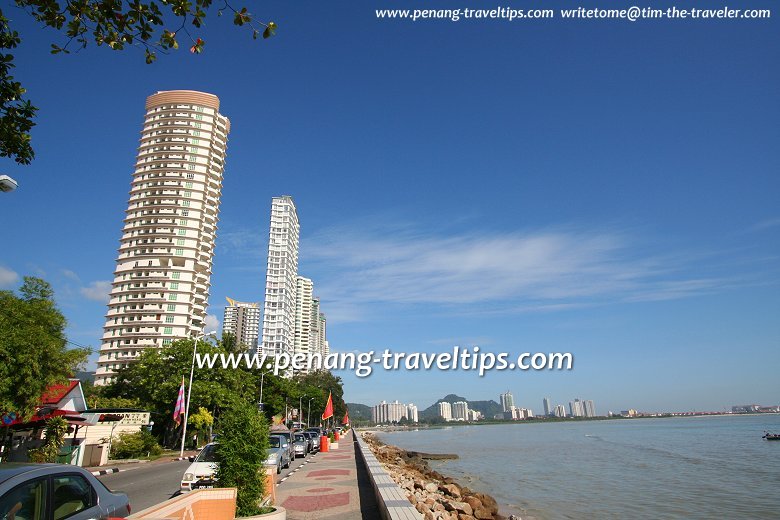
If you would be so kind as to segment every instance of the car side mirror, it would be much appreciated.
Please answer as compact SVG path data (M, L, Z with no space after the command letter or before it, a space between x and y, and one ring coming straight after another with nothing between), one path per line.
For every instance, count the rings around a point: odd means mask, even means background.
M189 462L194 462L196 457L194 456L189 456L188 458Z

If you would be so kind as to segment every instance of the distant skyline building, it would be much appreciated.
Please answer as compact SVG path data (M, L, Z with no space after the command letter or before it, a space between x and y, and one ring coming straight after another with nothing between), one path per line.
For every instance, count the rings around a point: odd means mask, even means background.
M500 404L504 412L510 411L513 406L514 408L514 401L512 393L508 390L507 392L500 394Z
M553 409L552 410L551 400L549 397L545 397L543 400L544 416L548 416L552 415Z
M390 404L383 400L372 408L372 419L375 424L392 423L397 423L404 417L408 418L408 405L405 405L396 400ZM416 407L414 407L415 411L416 413Z
M460 401L452 403L452 420L457 421L465 421L469 420L469 410L468 403L464 401Z
M439 412L439 416L446 421L451 421L453 417L452 412L452 405L448 402L440 402L438 404Z
M583 403L583 413L585 417L596 417L595 406L593 400L584 400Z
M203 333L206 319L221 193L230 121L219 113L220 101L216 95L188 90L159 91L146 99L144 122L132 178L129 201L127 205L95 377L95 386L112 383L119 369L136 360L145 348L162 348L177 339L194 337Z
M566 411L564 405L560 404L556 405L552 414L556 417L562 418L566 417Z
M584 411L582 406L582 402L578 399L569 402L570 414L573 417L584 417Z
M419 418L418 407L412 403L407 404L407 412L406 416L408 420L413 423L419 422Z
M285 354L293 355L295 342L295 321L300 227L296 208L291 196L280 196L272 199L263 321L262 338L258 350L270 356Z
M230 333L234 335L238 343L245 346L248 350L255 350L257 347L259 331L261 310L259 303L254 303L240 302L226 296L228 304L225 308L223 320L223 333Z

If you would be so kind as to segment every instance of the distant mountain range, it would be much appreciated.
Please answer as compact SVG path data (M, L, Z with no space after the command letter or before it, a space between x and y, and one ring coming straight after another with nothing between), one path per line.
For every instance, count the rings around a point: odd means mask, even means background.
M438 400L432 405L424 410L419 411L419 416L420 420L431 419L438 417L438 404L441 402L447 402L452 403L462 401L468 402L469 409L472 409L482 413L485 418L491 419L497 414L502 413L502 408L500 404L493 400L470 401L463 397L454 394L450 394ZM360 419L371 420L371 415L372 407L363 404L355 403L347 403L351 419Z
M346 403L350 419L353 420L371 420L372 416L372 408L366 405L357 403Z
M439 411L438 404L442 402L447 402L451 404L455 402L467 401L469 409L475 410L481 413L487 419L492 419L496 414L504 412L501 405L495 401L491 400L471 401L455 394L450 394L438 400L432 405L424 410L419 412L420 419L432 419L439 416Z

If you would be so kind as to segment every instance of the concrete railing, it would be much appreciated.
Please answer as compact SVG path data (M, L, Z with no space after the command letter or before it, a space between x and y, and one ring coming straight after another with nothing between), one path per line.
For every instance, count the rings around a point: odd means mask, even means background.
M357 444L372 485L380 514L383 520L422 520L423 516L411 504L403 491L392 479L358 432L353 430Z

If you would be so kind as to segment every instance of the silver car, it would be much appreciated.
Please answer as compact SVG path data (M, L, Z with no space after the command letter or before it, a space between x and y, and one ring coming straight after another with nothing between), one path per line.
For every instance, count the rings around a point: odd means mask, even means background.
M110 517L123 518L130 515L130 507L128 497L124 494L111 492L105 485L89 472L77 466L57 464L9 463L0 465L0 518L20 520L42 520L51 519L86 520L91 519L106 520Z
M295 457L302 456L300 457L305 457L308 455L309 447L309 442L307 438L301 433L294 433L294 449Z
M288 468L290 465L290 459L284 437L273 435L269 437L269 442L268 457L265 463L268 466L275 466L277 469L277 474L281 473L281 468Z

